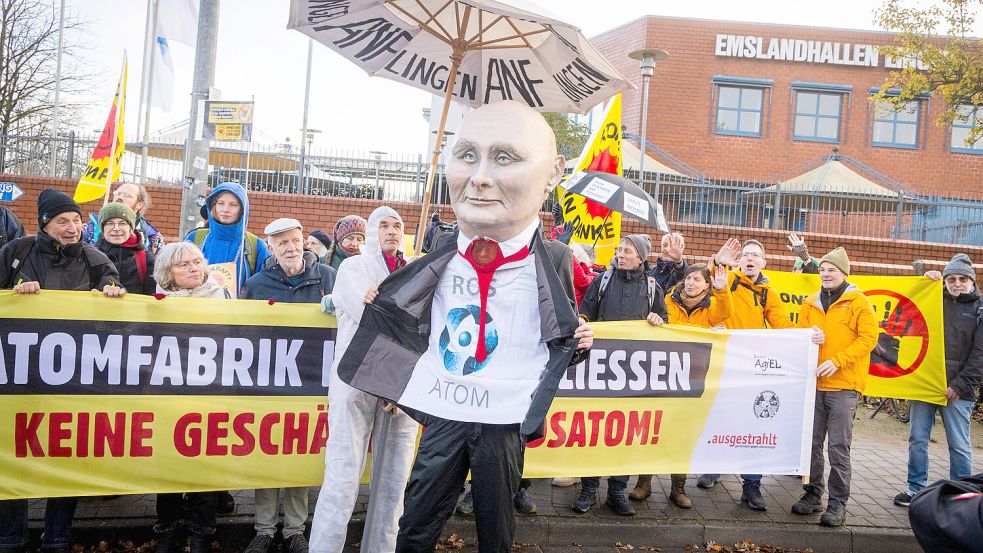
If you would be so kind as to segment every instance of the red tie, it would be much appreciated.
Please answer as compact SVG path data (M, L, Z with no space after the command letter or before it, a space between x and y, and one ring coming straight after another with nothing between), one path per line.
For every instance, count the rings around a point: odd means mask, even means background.
M476 272L479 289L480 301L480 309L479 332L475 358L478 363L483 363L487 357L485 341L485 328L488 292L495 270L504 264L521 260L527 257L529 253L529 247L525 246L514 254L505 258L497 242L485 239L477 239L472 241L466 252L461 255L469 262Z

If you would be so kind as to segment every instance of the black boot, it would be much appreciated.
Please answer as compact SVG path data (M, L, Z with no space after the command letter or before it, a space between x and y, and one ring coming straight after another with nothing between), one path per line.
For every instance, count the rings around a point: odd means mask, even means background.
M822 515L820 521L820 525L835 527L842 526L845 522L846 515L845 506L842 502L834 499L829 499L826 511Z
M606 503L611 509L615 513L622 516L634 516L636 512L635 508L630 504L624 491L619 491L613 492L609 491L607 496Z
M177 534L177 524L155 524L153 528L158 541L155 553L180 553L184 547L180 546Z
M575 512L581 513L585 513L589 511L591 507L597 503L597 490L595 489L584 488L583 484L572 507Z
M208 553L211 548L211 543L215 532L215 528L204 528L202 529L197 529L192 531L190 553Z
M822 504L822 498L821 491L817 488L813 486L805 486L805 492L798 501L791 508L792 513L798 515L807 515L823 511Z
M767 505L760 491L760 482L755 482L747 481L743 483L743 489L741 501L747 504L751 509L761 511L767 511Z

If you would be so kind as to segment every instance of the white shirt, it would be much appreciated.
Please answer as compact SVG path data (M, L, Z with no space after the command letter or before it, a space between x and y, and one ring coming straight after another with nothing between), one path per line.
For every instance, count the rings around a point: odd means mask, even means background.
M439 280L431 311L431 330L429 347L417 362L412 376L398 403L449 420L503 424L521 423L550 356L540 330L539 295L534 255L503 265L494 273L487 300L485 339L488 358L480 365L474 358L479 331L480 299L476 273L470 263L460 255L454 255ZM505 257L530 244L540 225L538 220L514 237L499 244ZM463 254L473 239L458 235L458 248Z

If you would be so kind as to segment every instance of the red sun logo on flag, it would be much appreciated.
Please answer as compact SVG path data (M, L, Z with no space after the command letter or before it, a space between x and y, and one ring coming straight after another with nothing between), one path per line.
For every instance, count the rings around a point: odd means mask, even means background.
M617 174L618 166L618 158L611 154L610 148L602 151L595 156L585 170L588 171L598 171L613 174ZM589 215L598 218L606 218L610 213L610 209L594 201L585 198L585 207Z

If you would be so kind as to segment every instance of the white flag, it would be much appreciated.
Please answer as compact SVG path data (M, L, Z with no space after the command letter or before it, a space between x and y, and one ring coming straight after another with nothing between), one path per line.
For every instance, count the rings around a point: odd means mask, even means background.
M153 53L153 69L150 104L167 112L171 111L173 104L174 74L173 60L168 41L166 38L158 36L154 44Z
M180 42L189 46L196 46L196 40L199 2L195 0L158 0L157 19L157 29L156 36L165 38L173 42Z

